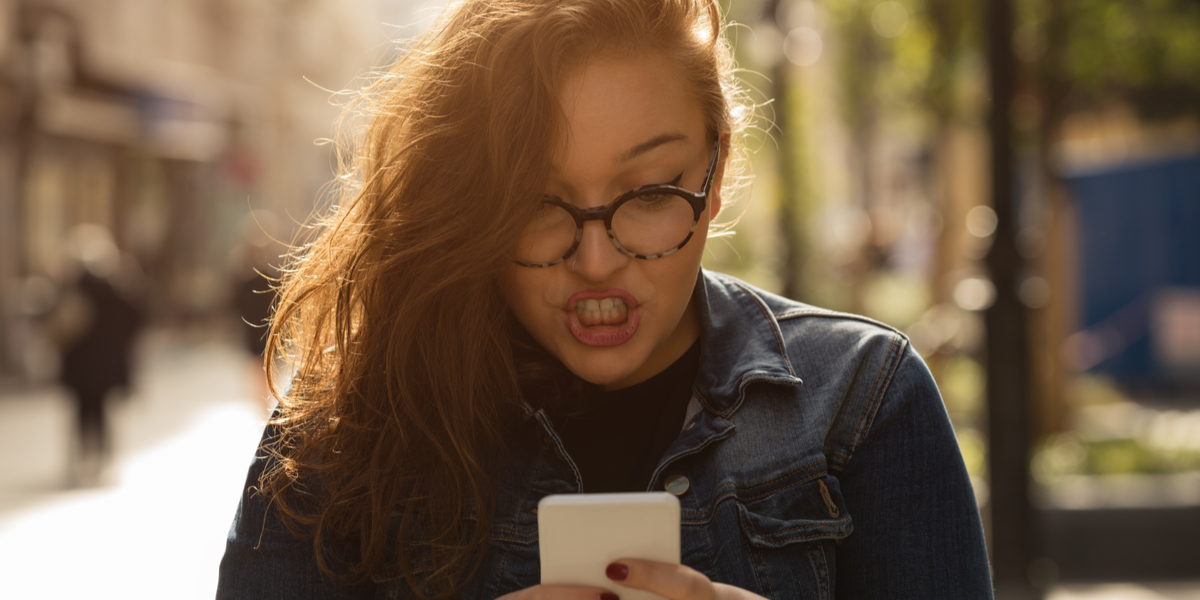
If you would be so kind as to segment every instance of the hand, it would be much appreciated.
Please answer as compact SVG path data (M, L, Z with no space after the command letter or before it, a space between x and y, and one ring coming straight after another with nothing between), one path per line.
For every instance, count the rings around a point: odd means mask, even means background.
M671 600L764 600L762 597L740 588L721 583L715 583L698 571L683 565L675 565L635 559L623 559L608 566L606 575L621 586L650 592Z
M621 586L650 592L671 600L765 600L760 596L733 586L713 582L704 575L686 566L631 559L623 559L608 566L606 573L614 582ZM602 588L579 586L539 585L505 595L497 600L618 600L618 596Z

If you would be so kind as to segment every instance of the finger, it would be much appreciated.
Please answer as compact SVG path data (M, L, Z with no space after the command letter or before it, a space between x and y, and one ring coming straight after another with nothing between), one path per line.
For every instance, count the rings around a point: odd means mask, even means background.
M619 600L618 596L602 588L558 585L538 585L504 595L496 600Z
M622 586L643 590L674 600L714 600L716 596L715 589L711 581L704 575L684 565L675 565L635 559L622 559L610 565L606 570L606 575Z

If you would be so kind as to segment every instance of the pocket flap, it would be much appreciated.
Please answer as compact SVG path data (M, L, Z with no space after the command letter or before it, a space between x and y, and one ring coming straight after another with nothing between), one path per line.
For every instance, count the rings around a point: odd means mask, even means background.
M852 533L853 527L838 485L837 479L828 475L761 495L743 499L739 497L738 506L743 531L752 545L767 548L778 548L789 544L821 539L841 539Z

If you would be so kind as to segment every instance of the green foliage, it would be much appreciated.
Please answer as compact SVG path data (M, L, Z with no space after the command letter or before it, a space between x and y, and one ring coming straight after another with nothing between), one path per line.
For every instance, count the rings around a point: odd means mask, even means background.
M1200 2L1189 0L1016 0L1017 24L1014 40L1017 54L1033 68L1045 70L1069 91L1073 108L1088 108L1114 99L1132 102L1146 118L1167 117L1200 111ZM899 0L908 12L908 25L896 38L881 37L872 27L872 14L882 0L821 0L840 45L839 77L846 101L841 105L847 122L853 124L866 117L864 99L876 94L889 105L913 105L941 120L980 108L957 105L955 90L967 61L984 56L986 44L982 3L953 0Z
M952 119L962 108L956 104L957 88L964 63L979 51L979 8L976 3L957 0L897 0L907 14L907 23L898 35L886 38L875 27L873 19L883 0L823 0L822 4L830 17L832 33L839 41L839 75L844 101L841 106L844 118L853 127L869 117L868 104L876 98L889 108L926 113L941 121Z
M1042 445L1035 453L1032 466L1034 477L1045 483L1061 476L1082 475L1165 474L1200 470L1200 451L1189 448L1175 448L1154 446L1135 438L1085 439L1076 434L1068 433L1059 436Z
M986 374L982 365L972 357L961 354L947 356L936 375L939 388L942 393L944 402L953 419L960 419L968 415L976 414L982 409L986 380Z
M1054 69L1049 75L1066 84L1073 108L1088 108L1114 100L1131 102L1146 118L1166 118L1200 111L1200 2L1192 0L1024 0L1018 3L1021 27L1044 32L1052 26L1055 18L1061 19L1061 39L1053 40L1049 56L1062 55L1042 67Z

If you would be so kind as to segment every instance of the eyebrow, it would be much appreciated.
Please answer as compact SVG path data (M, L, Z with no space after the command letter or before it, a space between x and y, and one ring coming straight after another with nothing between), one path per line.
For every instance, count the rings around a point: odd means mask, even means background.
M666 133L653 138L634 147L627 151L618 158L617 163L623 163L632 160L638 156L667 143L688 139L687 136L679 133Z

